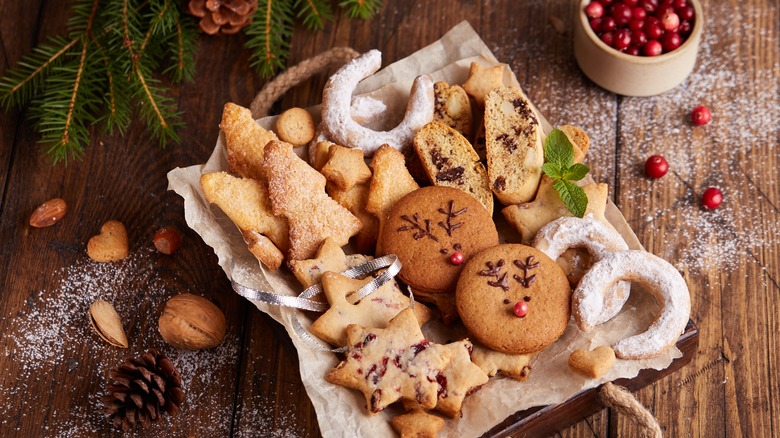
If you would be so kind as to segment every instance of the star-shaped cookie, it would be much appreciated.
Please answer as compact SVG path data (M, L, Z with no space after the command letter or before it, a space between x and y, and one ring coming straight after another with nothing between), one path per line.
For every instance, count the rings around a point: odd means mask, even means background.
M391 421L393 428L399 433L401 438L435 438L438 432L444 427L445 423L444 419L426 412L418 409L395 417Z
M325 272L322 276L322 285L330 308L312 324L311 331L317 336L333 345L342 346L347 345L347 338L346 329L349 324L355 324L365 327L385 328L388 322L402 310L409 307L410 299L401 292L395 280L391 280L355 304L356 296L355 292L361 287L373 280L370 276L362 280L349 278L334 272ZM420 303L415 303L414 312L421 327L431 316L429 309Z
M476 62L472 62L470 68L469 77L462 87L480 106L484 107L485 103L485 98L489 92L496 88L503 86L504 63L490 67L485 67Z
M531 368L529 364L535 354L512 354L495 351L478 344L474 344L471 360L484 372L489 376L494 376L498 373L520 381L525 381L530 373Z
M349 268L356 266L372 259L372 257L357 254L351 255L346 255L339 244L333 239L329 237L325 239L314 258L305 260L294 260L290 261L290 267L293 273L300 283L306 288L321 282L322 274L326 272L333 272L340 273Z
M368 182L371 178L372 174L370 168L365 163L363 150L359 149L352 149L337 145L332 145L328 150L329 158L325 165L321 168L320 172L326 177L328 181L336 185L340 190L345 191L350 190L354 185Z
M436 405L438 388L437 378L452 360L452 351L447 347L431 343L422 334L416 317L412 308L406 308L390 321L387 329L365 328L354 324L347 327L347 335L349 350L345 353L346 358L329 372L325 377L328 382L359 390L364 393L368 409L372 413L379 412L389 405L399 400L414 400L424 409L431 409Z

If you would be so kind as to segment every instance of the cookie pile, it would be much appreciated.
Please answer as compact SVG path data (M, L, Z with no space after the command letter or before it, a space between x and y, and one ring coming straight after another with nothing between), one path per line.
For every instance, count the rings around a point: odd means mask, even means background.
M617 358L626 360L655 356L674 343L686 324L691 307L684 280L671 265L645 252L631 251L606 218L607 185L594 183L580 184L589 199L585 218L573 218L541 168L545 161L539 117L520 89L504 86L505 65L486 67L473 62L468 79L461 87L421 76L414 82L403 121L390 131L375 131L366 126L384 116L385 104L366 97L351 97L358 83L381 67L381 53L372 50L342 67L328 82L324 92L321 123L316 127L308 111L289 109L278 120L273 132L258 126L247 109L227 103L220 126L227 152L228 171L202 174L201 187L207 200L217 205L237 226L251 251L268 270L290 269L304 289L320 283L329 307L311 326L311 333L333 346L346 348L340 363L324 377L327 381L362 391L371 414L400 401L408 412L391 421L402 436L434 436L445 423L430 410L451 418L459 417L463 400L497 374L522 381L528 378L533 356L556 341L564 332L572 315L579 328L586 331L616 316L630 294L630 282L644 283L662 305L661 315L646 332L598 350L598 354L580 351L570 359L572 370L593 379L605 374ZM360 300L357 291L374 278L352 279L341 273L380 255L394 254L403 265L397 277ZM449 325L462 324L469 337L442 345L425 338L420 328L433 317ZM576 162L584 160L589 147L588 136L576 127L562 126ZM520 235L502 237L523 243L500 244L493 213L497 200L504 216ZM308 144L308 163L294 149ZM412 300L401 285L432 308Z

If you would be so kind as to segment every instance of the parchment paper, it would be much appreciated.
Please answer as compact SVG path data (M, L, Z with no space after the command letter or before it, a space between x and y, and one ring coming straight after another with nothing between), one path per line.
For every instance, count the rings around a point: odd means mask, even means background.
M619 378L633 378L644 368L663 369L683 354L675 347L653 359L637 361L618 360L615 366L601 379L591 380L570 372L567 362L569 354L574 350L612 344L625 337L644 331L657 315L658 305L649 294L634 291L622 312L614 319L588 333L580 332L571 321L562 337L533 360L531 375L525 383L498 376L464 401L462 419L448 420L441 435L448 437L477 437L513 413L534 406L561 403L576 393ZM213 153L207 163L169 171L169 188L183 197L187 224L200 235L219 257L219 263L228 277L249 287L289 295L298 295L302 288L285 268L274 273L265 270L249 252L238 230L219 208L210 206L201 191L199 183L200 174L227 169L227 162L223 139L221 134ZM390 417L401 412L392 407L376 415L368 414L363 393L326 382L323 377L339 361L334 354L313 351L299 339L291 327L291 310L278 308L261 302L252 302L261 310L285 326L298 352L302 380L316 411L323 437L395 436L389 424ZM413 80L418 74L428 74L435 80L446 80L451 83L462 83L467 79L470 62L475 59L486 65L494 65L499 62L465 20L438 41L405 58L386 67L361 83L356 93L366 93L383 100L391 111L402 111ZM615 205L609 202L607 217L634 250L642 247ZM429 323L425 328L426 335L435 341L444 342L446 338L442 326ZM520 87L513 73L506 68L505 83ZM511 230L502 232L504 240L516 241L519 237ZM257 121L268 128L273 126L273 117ZM303 317L304 327L311 324ZM543 120L548 132L551 126Z

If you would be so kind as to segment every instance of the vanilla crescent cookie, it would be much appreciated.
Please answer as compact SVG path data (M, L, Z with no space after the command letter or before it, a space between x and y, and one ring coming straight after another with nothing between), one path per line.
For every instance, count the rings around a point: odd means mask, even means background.
M645 286L649 292L653 294L661 307L660 314L645 332L624 339L616 343L613 348L617 357L623 359L639 359L657 356L674 344L684 331L689 318L691 307L689 292L685 281L679 272L668 262L648 252L636 250L609 253L593 265L583 277L572 296L572 312L580 329L587 331L593 328L601 317L608 289L617 282L622 280L636 282Z
M363 126L354 120L351 113L352 94L360 81L377 71L381 66L381 51L371 50L346 64L333 75L326 84L323 91L322 114L323 125L331 141L346 147L363 149L367 156L371 156L384 143L402 151L411 145L415 134L420 128L433 119L434 103L433 81L427 76L417 76L412 87L404 118L398 126L388 131L376 131Z
M590 214L583 218L571 217L562 217L549 223L540 229L533 242L533 246L548 255L551 259L556 260L569 248L585 248L593 258L594 262L602 259L610 252L629 250L628 246L622 237L613 229L607 226ZM603 309L600 316L595 320L594 325L599 325L613 318L622 308L630 294L630 283L624 281L611 286L605 294Z

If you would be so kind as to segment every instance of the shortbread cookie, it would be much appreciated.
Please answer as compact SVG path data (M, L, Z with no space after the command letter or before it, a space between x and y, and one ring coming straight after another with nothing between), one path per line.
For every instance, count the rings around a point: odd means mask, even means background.
M432 304L436 306L440 313L442 322L446 325L450 325L457 321L459 317L457 311L454 294L431 293L418 290L413 290L415 300L417 300Z
M532 247L516 244L505 244L490 248L475 255L466 263L457 285L456 301L461 320L474 338L491 349L507 353L522 354L537 352L547 347L560 337L569 322L571 291L565 275L559 266L542 252Z
M437 383L439 384L438 399L435 409L451 418L456 418L460 413L463 402L466 396L476 391L489 380L488 375L478 366L471 361L472 343L467 339L444 345L452 352L452 359L450 363L437 378ZM406 409L412 409L416 407L416 402L404 402Z
M570 368L577 373L589 378L594 379L602 377L615 364L616 360L615 352L608 346L600 346L591 351L585 350L576 350L569 356L568 363Z
M536 199L532 202L505 207L502 212L507 221L520 233L522 242L526 243L531 242L541 228L548 223L560 217L571 217L571 214L552 185L553 180L545 175L542 179ZM589 183L582 186L588 199L585 215L591 214L601 222L608 223L604 215L606 207L608 186L603 183Z
M365 327L385 328L390 320L402 310L409 307L410 299L401 292L395 280L390 280L372 293L358 302L355 302L357 297L356 291L374 279L370 276L362 280L349 278L334 272L325 272L322 277L322 286L330 308L313 322L311 329L313 334L335 346L343 346L347 345L346 327L350 324L356 324ZM429 320L431 316L430 309L419 303L415 303L413 309L420 326Z
M478 252L498 244L498 235L492 218L481 204L473 197L462 191L448 187L430 186L412 192L397 202L390 211L380 235L379 246L385 254L396 254L403 265L398 277L415 290L431 293L452 293L463 265L453 263L451 259L454 252L460 253L465 261Z
M346 208L361 221L362 226L358 234L354 236L353 241L355 251L362 254L373 254L375 250L379 229L379 221L377 217L367 211L366 207L370 191L369 184L357 184L347 191L343 191L328 183L326 190L331 197L338 203Z
M411 308L406 308L390 321L386 329L364 328L357 325L349 325L346 330L349 349L345 354L346 358L326 375L326 380L332 383L359 390L365 395L368 410L373 413L378 412L398 400L408 400L415 401L424 409L431 409L436 405L438 388L437 378L453 358L450 348L432 343L423 336L414 312Z
M440 122L454 129L467 138L471 137L472 129L472 115L471 104L468 96L464 89L458 85L450 85L445 81L434 82L434 93L435 101L434 116L433 120Z
M501 203L507 205L528 202L534 198L542 175L542 166L544 162L544 153L542 143L542 130L537 116L527 99L519 89L511 87L501 87L490 92L486 99L484 120L486 135L486 150L489 180L493 191Z
M313 285L321 282L322 275L326 272L333 272L340 273L350 268L366 262L372 259L372 257L358 254L346 255L339 244L331 237L325 239L314 258L306 260L291 260L289 264L292 272L305 289Z
M259 261L271 270L276 271L284 260L284 254L269 238L258 232L253 230L241 230L243 238L249 250L255 257Z
M268 190L273 213L287 218L289 227L289 243L288 258L292 260L301 260L311 258L325 239L331 236L338 245L345 245L351 236L357 233L361 226L360 221L346 209L329 197L325 192L326 178L319 173L296 155L290 144L273 141L265 147L263 171L268 181Z
M356 185L368 182L371 178L371 170L365 162L364 158L363 151L359 149L350 149L337 145L331 145L328 150L328 160L320 171L326 178L330 182L343 191L347 191Z
M129 255L129 247L127 233L125 226L120 222L116 220L110 220L103 224L99 234L94 236L88 241L87 250L89 257L98 262L111 262L123 259Z
M228 168L229 172L240 177L258 179L262 178L260 169L263 159L263 151L266 144L273 140L278 140L275 134L262 128L253 118L249 109L228 102L224 108L220 128L223 133L227 152Z
M519 381L525 381L530 374L531 370L530 362L535 354L513 354L496 351L475 343L473 346L472 361L478 366L490 377L494 377L497 373Z
M488 180L487 171L467 139L454 129L444 124L437 122L431 122L423 127L416 135L414 141L415 150L423 165L429 180L435 185L455 188L467 192L476 198L492 217L494 202Z
M463 85L463 89L473 98L478 105L485 106L486 96L493 90L503 86L504 64L501 64L489 67L485 67L476 62L472 62L470 68L469 76L467 80Z
M629 250L628 246L620 234L611 227L604 224L596 219L591 215L587 215L583 218L563 217L555 220L541 228L534 239L533 246L543 252L551 258L556 261L570 248L584 248L594 261L602 260L608 253ZM630 282L620 282L611 286L606 294L601 316L594 322L597 325L612 319L622 308L630 294Z
M396 432L398 432L401 438L436 438L437 434L445 426L445 420L435 415L427 413L421 409L416 409L412 411L392 418L391 423Z
M325 165L329 159L329 149L336 144L326 140L324 141L320 141L313 146L314 153L313 157L312 166L317 170L321 170Z
M679 272L668 262L646 251L633 250L608 253L604 258L594 264L581 280L572 297L572 311L574 318L581 330L590 331L601 317L609 288L617 282L624 280L641 284L654 296L661 307L660 314L645 332L623 339L613 346L616 356L622 359L641 359L657 356L673 345L684 331L690 315L690 295L685 281Z
M303 108L294 107L285 111L277 118L275 126L277 134L280 140L291 144L295 147L303 146L311 141L315 135L315 125L311 115Z
M587 135L584 131L577 127L568 125L557 126L566 136L572 145L574 152L574 162L578 163L583 161L589 149L590 143L589 137Z
M377 71L381 65L381 53L376 50L371 50L346 64L329 79L323 90L322 113L323 125L331 140L346 147L363 149L367 156L371 156L381 146L387 144L401 151L411 146L416 131L432 120L434 108L433 83L428 76L418 76L412 86L404 118L397 126L388 131L375 131L357 123L351 116L351 101L353 92L360 81Z

